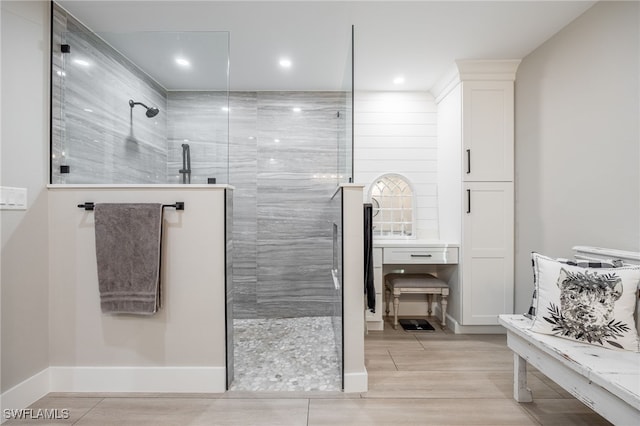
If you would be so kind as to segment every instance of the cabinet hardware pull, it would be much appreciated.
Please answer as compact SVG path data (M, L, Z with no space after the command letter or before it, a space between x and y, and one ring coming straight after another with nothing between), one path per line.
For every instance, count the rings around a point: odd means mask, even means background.
M424 257L429 258L433 256L430 254L411 254L411 257Z
M466 173L469 174L471 173L471 158L470 149L468 149L466 150L467 156L467 169Z
M469 189L467 189L467 209L466 213L468 214L471 213L471 190Z

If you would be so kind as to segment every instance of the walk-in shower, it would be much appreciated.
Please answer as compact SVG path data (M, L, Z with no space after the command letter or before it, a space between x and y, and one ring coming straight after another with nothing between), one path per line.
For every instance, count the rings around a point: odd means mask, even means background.
M234 251L234 303L236 362L234 390L285 390L308 391L341 389L342 328L341 247L341 197L332 197L340 181L348 181L348 175L338 169L340 151L337 144L349 139L346 116L350 114L350 92L328 91L230 92L232 142L230 149L230 182L235 186Z
M352 181L352 64L350 46L345 46L345 80L331 87L290 88L283 83L277 90L243 87L229 91L229 32L179 32L93 33L56 5L54 12L52 40L52 114L51 183L58 184L229 184L234 187L232 200L227 200L226 209L234 215L227 219L227 250L232 250L231 273L227 273L227 369L229 390L251 391L321 391L342 389L342 202L337 185ZM165 58L166 52L180 52L182 57L199 50L202 61L193 60L189 72L173 68L173 58ZM201 72L195 66L206 62L209 68ZM257 83L262 74L255 73Z

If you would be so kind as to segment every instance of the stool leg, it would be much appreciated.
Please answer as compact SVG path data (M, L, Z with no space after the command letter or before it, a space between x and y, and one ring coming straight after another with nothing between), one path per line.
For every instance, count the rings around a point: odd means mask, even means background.
M446 320L447 300L447 295L443 294L441 296L441 300L442 320L442 324L441 322L442 327L445 327L446 325Z
M398 320L399 300L399 295L394 294L393 307L394 305L394 329L397 329L398 325Z
M390 310L390 308L389 310L391 296L391 292L389 288L385 288L385 295L386 311L386 315L388 318Z
M428 312L428 316L431 316L432 314L432 308L433 298L433 294L427 294Z

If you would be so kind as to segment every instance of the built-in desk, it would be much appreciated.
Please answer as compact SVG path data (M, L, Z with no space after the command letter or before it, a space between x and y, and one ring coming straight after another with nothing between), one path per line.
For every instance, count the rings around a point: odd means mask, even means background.
M367 326L368 330L382 330L384 326L383 316L384 308L384 275L393 272L415 273L422 272L430 273L449 283L458 279L457 267L459 254L459 245L437 241L417 240L374 240L373 247L374 277L374 284L376 292L376 310L374 314L367 309L366 314ZM422 294L415 295L406 295L407 300L403 302L402 315L427 316L426 296Z

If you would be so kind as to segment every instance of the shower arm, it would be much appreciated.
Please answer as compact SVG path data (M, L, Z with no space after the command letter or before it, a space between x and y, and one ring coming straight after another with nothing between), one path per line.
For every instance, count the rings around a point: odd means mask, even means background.
M132 109L135 105L140 105L144 107L148 110L150 108L143 103L141 102L134 102L133 100L129 100L129 104Z

